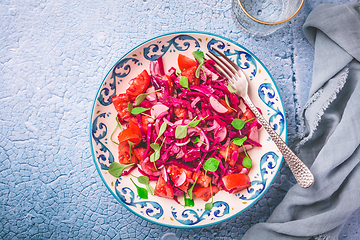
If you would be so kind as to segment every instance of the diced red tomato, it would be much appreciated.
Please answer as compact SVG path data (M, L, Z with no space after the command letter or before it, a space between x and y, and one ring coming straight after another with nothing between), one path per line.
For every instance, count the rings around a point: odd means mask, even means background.
M224 157L225 161L229 163L232 167L234 167L238 159L239 158L234 159L233 157L233 153L236 151L239 152L239 146L231 142L229 146L228 147L224 149L219 151L220 154Z
M144 152L145 154L146 148L140 147L135 148L133 150L134 154L139 161L139 163L142 163L143 159L144 160L143 156Z
M131 115L131 114L128 109L128 105L129 99L127 94L123 93L124 94L119 94L114 96L111 98L114 106L117 112L120 117L120 121L127 121L130 119Z
M203 186L196 185L193 189L193 193L194 193L196 197L203 199L204 201L208 201L211 197L211 192L213 196L217 194L219 192L219 188L217 186L211 185L211 189L210 191L210 186L206 187L201 187Z
M186 76L188 79L189 85L198 85L196 86L200 85L200 78L198 78L195 76L195 72L197 68L197 66L193 66L193 67L188 68L181 73L181 76Z
M137 159L132 149L131 159L130 156L130 147L127 141L124 142L120 143L118 147L118 152L119 158L118 156L119 163L123 164L138 163Z
M197 177L196 185L197 184L203 187L208 187L211 181L211 177L207 175L204 174L204 172L200 171L196 172L194 172L192 176L192 179L195 181Z
M177 181L182 173L185 172L186 176L186 180L185 181L182 185L178 186L177 187L185 192L186 192L188 188L190 183L188 179L191 179L193 173L192 172L192 171L187 170L183 168L179 167L175 165L170 165L168 169L168 172L170 177L172 181L176 184Z
M136 117L135 119L134 117L130 119L129 122L129 130L130 128L132 132L137 135L141 138L142 138L142 134L137 122Z
M138 76L133 79L131 84L126 91L126 93L131 101L134 101L138 95L145 92L148 87L150 82L150 78L148 72L145 70L143 70Z
M181 54L179 54L178 59L178 65L180 70L183 71L186 69L190 68L197 65L197 62L193 59Z
M235 192L237 192L250 186L251 186L250 180L249 176L245 174L235 173L234 174L230 174L223 177L222 178L224 185L227 190L231 190L235 189Z
M144 133L145 134L147 134L148 129L148 125L152 119L151 119L147 116L143 115L141 116L142 120L142 125Z
M154 195L171 199L174 197L173 189L169 187L162 176L161 174L157 181L154 191Z
M184 108L179 107L175 107L174 109L174 113L177 118L182 119L185 117L186 113L186 109Z
M135 144L134 145L134 146L138 145L141 141L142 139L129 128L125 129L121 132L120 132L118 137L119 143L126 142L128 143L129 141Z
M247 109L244 113L242 117L241 116L241 120L245 121L249 120L253 118L255 118L255 116L251 110L249 109ZM255 121L255 119L254 119L251 121L248 122L251 123Z
M169 95L172 96L174 95L174 83L170 76L166 75L165 75L167 78L169 91Z

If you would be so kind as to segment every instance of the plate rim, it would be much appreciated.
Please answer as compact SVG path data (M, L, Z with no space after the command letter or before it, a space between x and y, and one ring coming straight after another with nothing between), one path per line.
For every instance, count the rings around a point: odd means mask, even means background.
M287 119L284 104L278 88L274 79L265 65L261 62L259 58L246 48L240 44L226 37L216 34L203 31L177 31L173 32L170 32L156 36L142 42L131 49L121 56L118 60L109 70L105 76L100 84L93 101L90 118L89 132L90 138L90 145L92 156L93 161L95 165L97 172L101 179L103 183L116 200L124 207L132 213L141 218L149 222L162 226L171 228L182 229L190 229L203 228L219 224L229 220L239 215L247 210L259 201L262 197L270 188L282 167L284 159L282 154L279 164L280 165L276 173L274 178L269 182L267 189L260 194L256 200L255 200L248 206L242 210L232 215L213 223L210 223L202 225L181 226L169 225L149 219L141 215L134 211L120 200L111 189L103 177L96 160L92 138L93 115L97 98L101 89L101 87L104 83L107 77L112 70L123 58L136 49L145 44L158 38L165 37L170 35L183 34L202 34L217 37L225 40L243 49L258 61L270 77L271 80L279 96L282 108L283 108L285 137L284 142L287 143Z

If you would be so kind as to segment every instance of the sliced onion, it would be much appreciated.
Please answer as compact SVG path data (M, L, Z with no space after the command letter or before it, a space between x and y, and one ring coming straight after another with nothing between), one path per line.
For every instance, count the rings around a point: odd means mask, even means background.
M178 146L182 146L187 145L190 141L190 137L188 140L182 143L175 142L176 145Z
M192 102L191 105L192 108L196 107L195 106L201 99L198 95Z

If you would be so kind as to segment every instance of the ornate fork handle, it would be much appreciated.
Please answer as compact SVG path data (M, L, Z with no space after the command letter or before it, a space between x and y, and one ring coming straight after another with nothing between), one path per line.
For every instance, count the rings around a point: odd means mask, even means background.
M256 107L252 102L247 94L243 99L255 115L257 119L262 125L269 134L283 156L299 185L303 188L307 188L311 186L314 182L314 177L307 166L303 163L285 143L280 137L273 129Z

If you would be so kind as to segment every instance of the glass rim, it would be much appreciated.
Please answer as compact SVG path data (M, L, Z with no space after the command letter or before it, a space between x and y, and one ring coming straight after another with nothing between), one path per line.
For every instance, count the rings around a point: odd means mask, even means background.
M244 13L251 19L259 23L267 25L276 25L284 23L288 21L297 15L300 10L302 7L305 1L306 0L302 0L302 1L299 7L295 12L295 13L288 18L281 21L275 22L266 22L258 19L254 17L249 13L247 12L242 3L241 0L238 0L240 6Z

